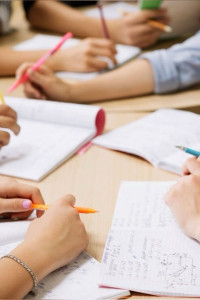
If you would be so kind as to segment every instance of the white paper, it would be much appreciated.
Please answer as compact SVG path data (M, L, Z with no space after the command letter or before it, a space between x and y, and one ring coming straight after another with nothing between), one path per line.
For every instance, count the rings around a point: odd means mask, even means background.
M111 297L124 296L129 295L129 291L116 289L103 288L99 288L98 283L99 277L100 263L91 256L85 252L83 252L69 264L51 273L39 283L38 290L37 299L106 299ZM0 222L0 257L7 254L20 244L24 237L30 222L31 221L20 221L16 222ZM24 298L29 299L36 299L29 294Z
M39 180L62 163L95 135L96 131L95 123L96 117L99 107L72 104L49 101L20 99L6 97L5 102L18 112L19 119L18 122L21 128L20 133L17 137L12 134L10 144L3 148L0 153L0 174L24 178L34 180Z
M34 37L33 38L21 43L14 48L17 50L22 51L46 49L52 48L59 42L61 37L57 36L46 35L42 34L39 34ZM118 63L118 66L124 63L140 54L141 52L140 48L132 46L129 46L117 44L116 47L117 50L116 59ZM69 79L85 80L93 78L103 72L99 72L81 73L67 72L59 72L56 74L60 77L71 78ZM62 47L63 49L71 47L77 45L80 41L81 40L75 39L69 39ZM115 67L114 66L110 60L110 59L103 57L101 57L101 59L107 61L109 65L109 69L113 69Z
M122 182L113 219L111 230L108 236L101 265L101 284L107 286L129 289L135 291L158 295L195 296L200 296L200 258L199 254L200 244L196 241L186 236L181 230L176 223L168 208L164 203L163 196L174 182Z
M140 156L147 160L155 166L163 168L179 174L181 173L181 168L183 161L191 155L186 154L175 148L176 145L191 147L196 147L196 145L200 145L199 141L200 133L200 119L199 115L190 112L172 109L161 109L159 110L148 115L148 116L118 128L94 139L94 143L100 146L111 149L122 151Z

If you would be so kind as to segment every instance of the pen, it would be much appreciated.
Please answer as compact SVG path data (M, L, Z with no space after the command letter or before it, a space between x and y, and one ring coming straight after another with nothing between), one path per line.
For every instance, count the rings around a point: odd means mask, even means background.
M94 213L98 212L98 211L92 208L82 207L74 206L75 210L76 208L78 212L81 213L86 213L86 214L90 213ZM32 204L32 209L41 210L47 210L50 206L51 205L45 204Z
M195 156L198 157L200 156L200 152L196 150L191 149L191 148L180 146L174 146L177 148L185 152Z
M99 0L97 4L100 14L100 15L102 26L103 31L104 35L105 38L110 39L110 37L106 23L103 13L102 3L101 5L100 1Z
M154 27L161 30L165 32L172 32L172 27L169 26L157 21L153 20L148 20L147 23L153 27Z
M1 104L5 104L5 102L2 91L0 88L0 96Z
M72 33L70 32L69 32L65 34L60 41L55 47L51 49L40 58L32 67L32 71L36 71L48 58L56 52L58 51L65 41L72 37ZM26 73L22 76L22 78L18 80L10 87L8 91L9 93L13 91L16 88L22 83L26 81L27 80L29 76L26 71Z
M151 26L161 30L165 32L172 32L173 28L168 25L166 25L162 23L155 20L149 20L148 19L147 24L151 25ZM123 9L119 8L119 12L123 14L124 14L128 13L123 10Z

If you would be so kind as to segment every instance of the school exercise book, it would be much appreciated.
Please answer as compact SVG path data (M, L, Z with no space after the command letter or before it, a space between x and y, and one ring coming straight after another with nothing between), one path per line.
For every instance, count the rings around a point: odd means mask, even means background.
M100 263L86 252L82 252L80 255L67 265L51 273L38 284L38 293L36 297L29 294L24 299L72 299L70 300L85 299L91 300L100 299L107 299L121 297L131 294L128 292L130 291L117 289L101 288L98 285L99 279ZM15 222L11 221L12 222L0 222L0 257L7 254L17 246L23 240L28 227L31 221L19 221Z
M74 154L95 136L102 133L105 121L105 113L100 107L94 106L74 104L59 102L5 97L6 104L12 107L18 113L18 122L21 128L20 132L18 136L11 135L10 143L0 151L0 174L23 178L37 181L41 179Z
M180 174L182 165L187 158L192 156L174 148L177 145L193 148L197 150L200 149L200 115L190 112L172 109L161 109L150 114L145 117L118 128L94 139L94 143L100 146L107 148L125 152L139 156L150 162L154 166L176 173Z
M186 236L179 227L169 209L162 198L174 182L125 182L121 183L110 232L109 232L101 264L100 284L103 286L128 289L130 290L149 294L165 296L181 296L200 297L200 243Z

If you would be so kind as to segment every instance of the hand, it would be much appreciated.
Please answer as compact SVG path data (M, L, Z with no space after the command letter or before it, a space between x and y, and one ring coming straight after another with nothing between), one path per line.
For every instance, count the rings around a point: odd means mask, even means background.
M41 66L38 70L33 72L30 68L34 65L30 63L23 63L19 68L16 73L16 78L17 80L21 78L25 72L29 72L29 78L24 84L24 91L26 95L30 98L42 99L45 100L70 101L70 88L71 84L67 83L55 76L53 72L48 68L45 66Z
M104 69L108 68L108 62L107 62L101 58L104 57L109 58L112 63L115 64L117 63L115 56L117 52L114 44L111 40L96 38L88 38L79 42L79 44L75 46L71 47L58 51L51 59L53 66L53 70L65 71L78 72L91 72L100 71Z
M146 10L130 13L125 13L124 16L118 19L110 20L107 21L108 27L111 37L116 43L120 43L137 46L143 48L153 45L159 37L163 32L153 27L147 23L149 19L157 19L161 22L165 24L169 21L168 17L166 15L166 9L159 9L157 10Z
M164 200L171 210L175 218L181 227L187 235L199 241L200 241L200 175L195 175L191 175L185 176L179 179L177 183L171 187L167 194L165 195Z
M186 160L182 167L182 174L184 175L195 174L200 176L200 157L198 158L197 158L193 156L192 157Z
M15 111L13 109L6 105L0 105L0 127L5 128L12 130L15 135L18 135L20 128L18 124L17 123L17 115ZM8 144L10 139L10 134L6 131L4 131L0 130L0 149L4 146Z
M38 277L40 279L56 269L67 264L84 250L88 244L88 238L83 224L76 209L74 208L75 200L72 195L66 195L59 200L54 202L41 218L32 221L26 234L24 242L19 246L18 250L22 256L20 249L24 249L21 251L28 257L26 258L27 264L30 259L30 265L34 264L33 269L35 270ZM34 261L32 262L33 257L35 257Z
M38 188L28 185L22 184L14 180L8 179L10 180L0 180L0 218L11 218L12 220L21 219L27 219L32 212L30 209L31 203L44 203L43 198ZM44 213L41 211L37 211L37 216L39 217Z

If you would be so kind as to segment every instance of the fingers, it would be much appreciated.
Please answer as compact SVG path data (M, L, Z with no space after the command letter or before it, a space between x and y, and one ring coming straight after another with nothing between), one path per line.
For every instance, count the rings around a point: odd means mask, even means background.
M31 210L31 207L32 201L28 199L13 198L11 199L4 199L0 198L0 213L13 212L20 212L24 211Z
M74 196L70 194L66 195L61 198L57 201L54 202L54 205L64 206L68 207L66 206L70 207L69 206L73 207L74 206L76 201Z
M20 127L19 126L16 122L16 120L11 117L4 116L0 115L0 127L5 128L12 130L15 135L19 135L18 134L20 130Z
M83 43L85 43L88 47L90 50L90 47L95 47L99 48L108 49L114 54L118 53L117 52L115 45L112 41L104 38L100 39L102 38L88 38L84 40Z
M166 11L167 13L166 9L159 9L155 10L151 9L153 10L143 10L137 13L134 13L135 17L135 21L141 22L145 22L150 19L155 19L159 18L166 17Z
M4 146L8 145L10 140L10 134L8 132L0 131L0 149Z
M182 169L182 175L196 174L200 175L200 158L197 159L196 157L192 157L188 159L187 159L185 163L183 164Z
M16 80L19 80L24 74L25 73L26 73L28 69L30 69L33 65L33 63L24 63L17 69L16 74Z

